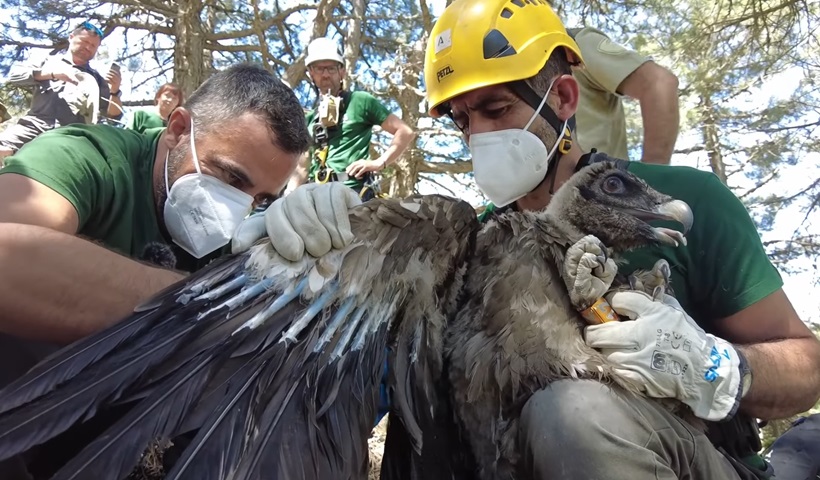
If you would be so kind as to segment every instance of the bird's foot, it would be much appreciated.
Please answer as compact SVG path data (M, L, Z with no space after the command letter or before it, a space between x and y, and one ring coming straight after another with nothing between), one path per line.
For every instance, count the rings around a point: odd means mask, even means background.
M671 281L671 268L666 260L660 259L655 264L651 270L645 270L633 272L628 278L629 287L632 290L640 291L652 296L654 300L660 299L663 294L672 294Z
M584 237L569 248L564 260L563 277L572 302L577 309L582 310L587 308L604 295L611 285L617 272L617 265L609 256L606 246L595 236L589 235Z

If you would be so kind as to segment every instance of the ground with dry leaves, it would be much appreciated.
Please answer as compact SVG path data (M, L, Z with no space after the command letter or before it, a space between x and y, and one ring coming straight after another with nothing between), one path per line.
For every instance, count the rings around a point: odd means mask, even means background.
M129 476L126 480L163 480L165 474L162 461L164 450L171 446L170 442L163 445L156 443L151 446L143 455L141 462ZM368 441L370 453L370 468L368 480L378 480L380 476L381 464L386 436L387 422L387 416L377 425Z

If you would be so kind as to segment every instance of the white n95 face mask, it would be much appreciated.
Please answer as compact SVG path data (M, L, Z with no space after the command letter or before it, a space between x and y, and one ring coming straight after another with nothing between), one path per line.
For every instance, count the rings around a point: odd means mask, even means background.
M193 121L190 138L192 157L197 172L181 176L169 189L168 184L168 153L165 162L165 177L167 197L164 206L164 218L166 227L174 242L196 258L200 258L228 244L239 224L250 213L253 202L253 197L211 176L202 173L194 143Z
M469 146L472 158L475 180L479 188L496 206L503 207L521 198L537 187L545 178L550 162L562 139L560 133L550 153L539 138L528 130L541 111L552 88L551 83L541 102L523 129L508 129L470 135ZM560 131L566 131L567 120Z

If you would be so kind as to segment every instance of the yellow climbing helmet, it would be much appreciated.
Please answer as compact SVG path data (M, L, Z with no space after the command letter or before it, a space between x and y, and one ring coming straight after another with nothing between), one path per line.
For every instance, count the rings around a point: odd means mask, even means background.
M477 88L530 78L539 72L555 49L561 47L565 49L570 63L582 63L579 47L569 35L560 19L545 0L455 0L442 14L433 28L426 50L424 74L430 116L438 117L445 113L437 107L457 96Z

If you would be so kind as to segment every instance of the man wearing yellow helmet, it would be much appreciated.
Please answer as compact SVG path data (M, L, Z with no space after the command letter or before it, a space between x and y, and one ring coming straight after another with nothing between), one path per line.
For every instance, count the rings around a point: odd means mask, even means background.
M705 420L725 422L710 424L709 438L651 402L622 394L595 381L561 380L534 394L522 410L518 425L521 475L526 478L608 479L679 478L707 479L754 478L753 466L766 470L757 452L760 447L753 418L781 418L810 409L820 394L820 343L802 322L782 290L782 279L767 257L755 227L741 202L713 175L690 168L662 166L631 162L626 167L658 190L689 203L695 215L687 247L661 247L633 252L628 258L628 269L649 268L661 257L670 264L676 297L687 314L671 305L633 298L637 293L622 293L620 313L640 322L616 322L587 328L585 339L644 386L648 396L679 399ZM554 192L580 167L607 155L585 153L573 142L572 119L578 108L580 90L572 69L584 67L580 49L545 0L456 0L445 10L432 30L425 59L425 79L431 116L449 115L462 131L471 151L476 184L495 205L508 209L539 210L547 206ZM695 341L679 359L692 366L713 357L709 345L718 345L732 360L718 377L696 374L683 388L679 375L652 362L640 352L652 351L656 329L667 328L675 318L677 331Z

